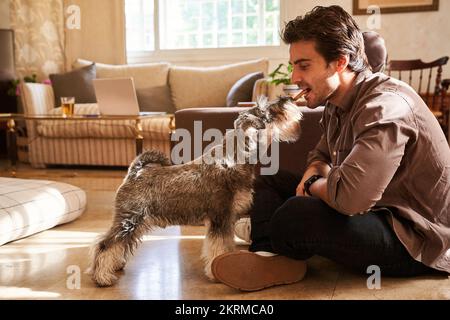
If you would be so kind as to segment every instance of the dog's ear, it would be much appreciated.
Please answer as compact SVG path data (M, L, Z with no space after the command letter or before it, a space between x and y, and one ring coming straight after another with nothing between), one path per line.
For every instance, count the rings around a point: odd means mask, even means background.
M244 111L241 111L238 116L234 122L234 129L238 129L236 128L241 125L248 117L248 113Z
M278 120L278 118L284 114L283 109L283 105L286 103L287 99L283 97L279 96L277 100L270 104L269 108L268 109L268 116L271 122L272 121Z
M264 95L260 95L262 96L258 96L257 101L257 107L260 108L265 108L267 106L268 102L268 97Z
M253 127L258 130L263 129L266 127L265 123L262 118L258 117L255 117L251 119L252 127Z
M265 123L262 118L257 116L253 114L246 113L244 114L239 116L237 120L234 123L234 125L235 129L239 128L245 131L250 127L258 130L266 128L265 127Z
M266 113L262 112L261 113L261 114L257 116L252 117L251 120L251 126L256 129L259 130L261 129L265 129L266 125L266 121L267 121L266 117Z
M287 104L292 104L294 100L289 96L278 96L278 99L271 103L269 107L268 108L268 112L267 112L269 120L268 122L275 121L283 120L286 116L285 111L286 107L284 106Z
M249 110L248 110L247 114L250 115L260 118L264 118L264 116L266 112L266 108L262 108L262 107L257 106L255 107L254 107Z

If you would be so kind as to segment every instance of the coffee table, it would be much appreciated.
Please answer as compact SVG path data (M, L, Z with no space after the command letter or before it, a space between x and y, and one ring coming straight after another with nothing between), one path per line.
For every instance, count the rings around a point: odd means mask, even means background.
M171 134L175 129L175 119L173 114L169 114L165 112L153 112L149 113L145 113L138 115L103 115L95 114L75 115L67 116L50 114L42 115L32 115L8 113L0 113L0 121L7 121L7 143L8 157L10 161L12 174L15 175L16 169L15 170L17 159L17 135L15 121L31 120L32 121L46 120L67 121L82 121L105 120L128 120L135 121L136 156L142 153L144 136L141 121L148 118L155 117L169 117L170 121L169 125Z

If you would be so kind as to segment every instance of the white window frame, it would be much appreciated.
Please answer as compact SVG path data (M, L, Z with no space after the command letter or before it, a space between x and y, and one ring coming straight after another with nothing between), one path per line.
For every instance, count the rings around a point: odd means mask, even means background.
M272 60L281 59L285 59L289 48L280 39L280 45L270 46L254 46L218 48L184 49L172 49L168 50L160 49L159 44L159 7L158 0L153 0L155 16L154 22L155 38L155 47L154 51L127 51L127 59L129 64L142 63L147 63L165 61L173 63L209 63L213 64L219 62L227 62L247 60L264 57ZM280 26L281 28L288 17L288 6L285 0L280 0Z

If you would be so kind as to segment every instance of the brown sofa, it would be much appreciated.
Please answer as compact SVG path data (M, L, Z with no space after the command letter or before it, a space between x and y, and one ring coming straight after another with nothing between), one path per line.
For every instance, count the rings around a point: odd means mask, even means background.
M110 78L133 77L137 95L142 111L164 111L171 115L175 110L197 107L227 106L227 96L236 82L246 75L259 72L266 76L268 69L268 59L261 59L213 67L195 67L177 66L166 63L154 63L130 65L115 65L96 64L97 78ZM101 120L83 121L27 120L29 161L33 167L44 167L48 165L87 165L110 166L128 166L136 155L135 122L128 120ZM23 108L26 115L61 115L61 107L55 108L55 95L52 86L36 83L24 83L21 87ZM144 138L143 145L144 150L151 149L159 150L169 156L170 146L171 120L168 115L141 120ZM96 103L75 104L75 114L99 114L99 109ZM78 68L91 65L92 61L78 60L73 67Z
M291 144L285 143L280 143L280 169L287 170L296 173L302 174L306 167L306 161L308 152L313 149L319 140L321 135L321 129L319 123L322 115L323 107L312 109L305 107L301 107L304 117L301 123L302 132L300 139L296 142ZM202 135L207 130L211 128L218 128L223 134L228 129L232 129L234 121L240 112L249 109L240 107L234 107L232 108L198 108L178 110L175 114L175 121L177 129L187 129L193 138L194 134L194 121L202 121ZM203 149L211 142L203 141ZM191 139L191 150L194 150L193 145L193 139ZM189 157L193 159L193 154Z

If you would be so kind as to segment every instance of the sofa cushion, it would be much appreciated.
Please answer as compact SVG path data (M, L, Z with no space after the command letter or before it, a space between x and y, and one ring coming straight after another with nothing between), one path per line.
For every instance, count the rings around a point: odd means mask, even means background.
M270 102L271 101L277 99L278 96L283 95L284 95L283 86L282 84L280 85L273 84L269 79L265 78L264 79L260 79L256 81L254 85L252 101L256 101L257 100L259 96L266 96Z
M133 77L140 111L163 111L172 114L175 110L168 85L168 81L169 63L151 63L141 64L119 65L115 65L96 63L97 71L97 78L114 78ZM73 65L74 68L79 68L88 65L93 62L87 60L77 59Z
M135 86L137 90L153 87L158 87L166 85L168 81L169 63L152 63L140 64L118 65L113 65L100 63L96 63L97 78L114 78L133 77ZM91 61L79 59L74 62L73 67L78 68L84 67L92 63Z
M256 72L246 75L240 79L233 85L228 94L226 100L226 107L232 107L237 106L238 102L247 102L252 101L253 90L256 80L264 78L263 72Z
M0 245L18 239L22 238L53 227L57 225L69 222L79 217L84 211L86 207L86 193L79 188L65 183L43 180L35 180L0 177Z
M162 86L145 88L136 90L137 97L140 111L149 112L159 111L163 111L169 113L175 113L175 107L172 101L171 97L170 88L166 85Z
M207 107L219 107L226 106L226 100L228 93L237 80L250 73L257 72L262 72L266 75L268 68L268 59L260 59L258 60L248 61L234 64L211 67L192 67L172 66L169 73L169 83L172 95L172 99L177 110L186 108Z
M38 122L37 131L40 136L55 138L135 138L136 133L135 126L135 121L131 120L75 120L66 119L62 120L42 120ZM170 133L170 117L165 115L146 118L141 121L144 138L150 138L158 140L168 140ZM98 104L86 104L82 105L76 104L74 110L74 114L82 115L83 114L99 114L98 108ZM61 115L62 111L60 107L52 110L49 114Z
M55 99L55 105L56 107L61 105L60 97L75 97L76 103L96 103L96 97L92 80L96 78L96 68L95 64L91 64L82 68L61 74L50 74L49 77L52 83Z

